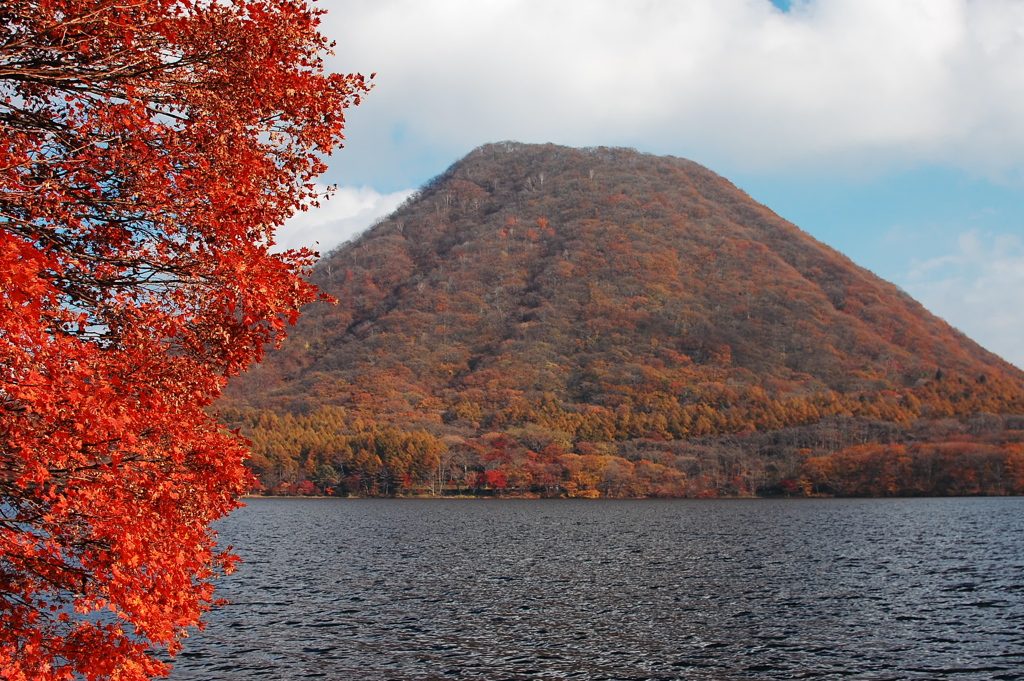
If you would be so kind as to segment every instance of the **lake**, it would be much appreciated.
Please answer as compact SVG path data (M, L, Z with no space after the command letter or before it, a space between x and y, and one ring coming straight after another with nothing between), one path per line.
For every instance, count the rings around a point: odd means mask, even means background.
M348 681L435 679L1024 679L1024 498L731 500L377 500L256 498L219 525L223 544L232 544L245 561L217 592L232 603L209 614L207 630L186 640L171 680L327 678Z

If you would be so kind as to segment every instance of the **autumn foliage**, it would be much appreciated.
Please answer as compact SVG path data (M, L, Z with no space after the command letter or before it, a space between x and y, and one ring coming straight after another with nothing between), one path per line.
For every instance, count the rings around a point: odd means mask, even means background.
M301 493L296 486L309 481L315 494L520 494L568 496L699 496L765 494L1010 493L1012 447L1021 439L1024 373L972 342L894 286L864 270L755 202L724 179L689 161L619 149L575 149L505 143L484 146L458 162L387 219L318 263L312 280L339 299L339 306L312 305L286 345L227 389L224 417L254 441L253 467L268 493ZM908 464L891 483L873 485L853 478L855 470L868 470L892 445L905 447L907 460L934 462L930 479ZM982 452L1001 463L975 485L957 483ZM930 446L966 438L978 446L972 455L932 457ZM972 421L987 414L1000 425L978 436ZM872 442L883 449L854 450Z
M340 142L344 110L369 88L361 76L325 75L320 57L327 45L317 31L318 13L290 0L195 2L188 0L9 0L0 5L0 356L0 676L11 681L59 679L145 679L166 672L154 651L176 651L188 630L212 604L211 578L232 568L233 556L217 547L210 523L230 511L251 482L240 438L223 430L205 411L227 380L258 359L316 291L300 277L314 257L309 252L270 253L274 229L312 196L312 179L325 168L319 157Z

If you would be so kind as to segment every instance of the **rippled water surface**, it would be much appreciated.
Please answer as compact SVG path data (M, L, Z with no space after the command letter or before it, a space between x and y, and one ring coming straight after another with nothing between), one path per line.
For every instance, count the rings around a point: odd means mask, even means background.
M245 561L218 591L232 603L212 613L206 631L187 640L171 680L327 678L349 681L396 679L1024 679L1024 498L994 499L641 501L531 500L341 500L253 499L220 526L223 542L234 545Z

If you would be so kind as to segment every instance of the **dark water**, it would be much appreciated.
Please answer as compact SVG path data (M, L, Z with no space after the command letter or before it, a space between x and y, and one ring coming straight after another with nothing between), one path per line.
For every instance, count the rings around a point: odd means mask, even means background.
M324 678L355 681L393 679L1024 679L1024 498L994 499L674 501L496 500L303 500L255 499L221 525L222 540L234 545L246 561L218 592L233 603L212 613L207 631L186 641L172 680Z

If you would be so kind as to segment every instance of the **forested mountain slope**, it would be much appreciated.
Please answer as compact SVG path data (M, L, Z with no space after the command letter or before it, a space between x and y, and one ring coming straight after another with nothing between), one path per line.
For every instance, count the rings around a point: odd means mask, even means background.
M313 281L340 303L311 305L283 348L229 388L223 416L254 440L254 464L268 487L359 493L391 493L471 487L491 492L590 495L797 493L1001 493L1019 491L1024 475L1018 435L1024 406L1024 374L932 315L910 297L759 205L724 179L690 161L620 149L577 149L504 143L482 146L435 179L389 218L320 261ZM865 470L884 464L894 471L884 486Z

